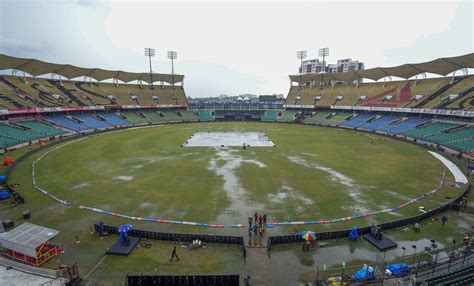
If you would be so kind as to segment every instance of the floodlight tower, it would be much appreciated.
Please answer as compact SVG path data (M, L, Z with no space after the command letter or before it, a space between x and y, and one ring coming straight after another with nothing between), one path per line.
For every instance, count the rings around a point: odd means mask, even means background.
M299 81L300 91L302 88L302 83L303 65L303 58L304 60L307 56L307 51L297 51L297 58L300 59L300 74Z
M320 86L322 89L323 85L323 81L325 70L325 57L328 56L329 56L329 48L320 48L319 51L319 56L322 56L323 58L323 66L321 80Z
M168 59L171 59L172 67L172 86L174 90L174 83L175 85L174 76L174 60L178 59L177 58L177 52L175 51L168 51L167 56L168 54Z
M145 57L146 55L149 59L150 77L150 86L153 90L153 85L152 70L151 57L154 57L155 55L155 49L151 48L145 48L144 51Z

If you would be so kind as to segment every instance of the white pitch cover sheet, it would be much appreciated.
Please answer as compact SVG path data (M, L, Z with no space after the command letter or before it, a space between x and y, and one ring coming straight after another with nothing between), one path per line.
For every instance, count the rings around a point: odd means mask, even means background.
M195 132L183 145L183 147L241 147L245 144L246 146L255 147L273 147L274 143L262 132Z
M434 152L430 151L427 151L442 162L451 172L455 178L455 182L458 183L466 184L468 183L468 179L467 178L459 168L453 163L444 157Z

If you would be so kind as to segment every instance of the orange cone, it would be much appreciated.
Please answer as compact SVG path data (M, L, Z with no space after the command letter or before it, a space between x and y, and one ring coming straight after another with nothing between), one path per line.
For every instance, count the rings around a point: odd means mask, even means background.
M12 158L8 156L7 155L4 159L3 164L5 166L11 166L14 162Z

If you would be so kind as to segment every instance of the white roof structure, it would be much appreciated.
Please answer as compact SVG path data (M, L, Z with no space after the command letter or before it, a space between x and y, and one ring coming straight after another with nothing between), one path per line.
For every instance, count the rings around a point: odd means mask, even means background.
M322 82L320 81L328 82L334 80L338 81L351 82L360 79L370 79L376 81L382 78L390 76L394 76L406 79L410 78L413 76L424 73L431 73L445 76L450 73L463 69L474 68L474 53L454 57L440 58L427 62L411 64L406 64L393 67L378 67L369 69L352 71L339 73L324 73L312 74L290 75L291 82L299 82L300 78L302 82L308 82L313 81Z
M47 74L55 74L60 75L68 79L84 76L100 81L108 79L115 79L127 82L138 80L149 83L150 79L150 73L145 73L127 72L119 70L106 70L98 68L85 68L67 64L58 64L50 63L34 59L19 58L6 55L0 54L0 70L4 70L11 69L21 71L36 76ZM178 83L184 81L184 75L174 74L175 75L152 73L153 82Z
M59 231L26 222L19 226L7 232L0 234L0 243L3 248L10 249L23 254L27 255L31 257L36 257L36 248L49 240L59 234Z

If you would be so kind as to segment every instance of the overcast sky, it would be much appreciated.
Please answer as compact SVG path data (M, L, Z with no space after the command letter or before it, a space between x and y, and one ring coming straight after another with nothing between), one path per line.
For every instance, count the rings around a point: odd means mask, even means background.
M175 72L185 75L185 90L190 97L216 96L220 94L237 95L243 93L263 94L280 93L287 94L289 86L288 74L296 74L299 63L296 57L296 50L307 50L310 58L316 57L318 48L329 47L331 55L326 59L330 63L342 58L352 58L365 62L366 68L421 62L440 57L454 56L474 52L474 1L403 1L399 2L377 1L258 2L252 1L243 2L153 1L99 1L88 0L66 1L42 1L0 0L0 53L20 57L35 58L56 63L66 63L86 67L95 67L133 71L148 71L148 61L143 54L143 47L151 47L157 49L157 56L153 60L154 72L171 73L171 66L166 57L166 50L178 51L178 60L175 66Z

